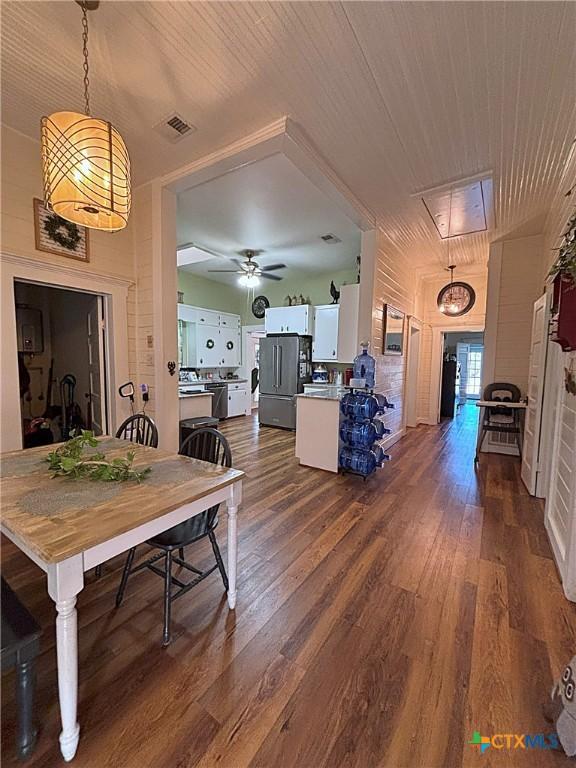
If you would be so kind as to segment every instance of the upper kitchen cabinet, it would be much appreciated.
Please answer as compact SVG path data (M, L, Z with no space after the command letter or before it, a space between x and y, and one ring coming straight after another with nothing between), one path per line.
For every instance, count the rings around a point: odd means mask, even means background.
M323 305L314 307L314 322L313 361L318 362L335 362L348 363L352 362L358 353L359 284L342 285L340 289L340 303L336 305Z
M314 307L314 333L312 349L312 357L314 361L338 361L339 305L324 305Z
M267 334L276 334L286 333L302 335L312 335L313 329L313 308L308 305L298 305L289 307L275 307L266 309L265 318L265 329Z
M219 341L222 357L221 365L225 367L239 367L241 364L241 334L239 328L225 328L221 327L219 331Z
M190 306L186 304L178 303L178 320L189 323L195 323L197 320L197 314L198 310L194 307Z
M360 300L360 285L357 283L347 285L340 286L340 298L338 320L338 361L344 363L352 363L354 359L359 352L359 322Z

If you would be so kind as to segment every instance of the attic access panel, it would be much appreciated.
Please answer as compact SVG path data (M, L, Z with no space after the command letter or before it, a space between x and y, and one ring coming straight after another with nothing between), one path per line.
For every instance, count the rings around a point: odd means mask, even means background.
M421 193L420 197L430 216L441 239L460 236L485 231L493 227L492 217L493 205L493 183L491 177L457 182L449 186L440 187Z

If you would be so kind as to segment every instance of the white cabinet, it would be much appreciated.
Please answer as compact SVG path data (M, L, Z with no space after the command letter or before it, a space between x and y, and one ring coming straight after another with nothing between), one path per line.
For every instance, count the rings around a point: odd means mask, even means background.
M222 363L222 350L220 344L219 327L196 325L193 330L189 334L189 338L193 343L189 345L189 350L188 365L191 367L206 367L204 368L219 367Z
M222 354L222 365L225 367L239 367L241 364L241 334L238 328L233 328L221 327L219 330L220 349Z
M314 307L314 335L312 347L312 359L315 361L338 361L338 341L339 309L339 305L322 305Z
M352 284L340 286L340 298L338 324L338 361L342 363L351 363L359 352L359 332L360 284Z
M267 334L280 333L295 333L299 335L312 335L313 321L312 307L308 305L299 305L290 307L274 307L266 309L265 318L265 329Z
M218 327L220 323L220 315L218 312L199 308L196 310L197 314L197 323L200 325L210 326L214 326Z
M246 383L240 384L228 385L228 417L233 417L243 415L246 413L248 392Z
M219 326L227 328L240 329L241 325L241 320L240 316L232 314L226 313L219 313Z
M180 320L189 323L195 323L197 319L197 312L196 308L188 305L179 303L178 306L178 320Z

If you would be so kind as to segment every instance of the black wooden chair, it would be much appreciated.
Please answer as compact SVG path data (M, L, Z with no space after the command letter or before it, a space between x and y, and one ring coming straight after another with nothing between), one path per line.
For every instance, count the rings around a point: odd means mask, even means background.
M479 427L479 434L475 459L475 463L478 463L480 451L487 432L495 432L514 435L515 440L521 458L522 454L522 414L520 409L506 407L507 402L519 403L521 398L521 391L515 384L496 382L485 386L482 400L498 403L498 405L483 407L483 417Z
M146 542L150 546L161 551L137 566L133 567L135 547L129 551L116 599L116 606L119 607L125 594L128 578L131 574L146 568L164 579L164 613L163 646L169 645L171 637L170 619L172 602L183 595L216 570L220 571L225 590L228 591L228 579L214 532L218 522L218 504L162 533ZM232 464L231 451L227 440L218 430L211 428L202 428L195 431L182 443L179 454L228 467ZM215 565L202 572L184 560L184 547L205 537L209 538L215 558ZM186 583L171 574L174 563L196 576ZM160 559L164 561L164 570L158 567ZM178 557L173 553L178 549Z
M129 417L121 424L116 433L116 438L124 439L134 443L155 448L158 447L158 430L153 420L145 414L137 414Z
M145 414L137 414L129 417L121 424L116 433L115 437L129 441L133 443L156 448L159 440L157 427L152 419ZM102 564L95 567L95 578L98 579L102 576Z
M1 650L0 654L2 670L16 667L16 698L18 714L17 751L20 759L24 760L30 756L36 744L37 730L34 725L33 714L33 705L35 682L35 660L39 652L40 627L28 611L20 602L3 577L1 583Z

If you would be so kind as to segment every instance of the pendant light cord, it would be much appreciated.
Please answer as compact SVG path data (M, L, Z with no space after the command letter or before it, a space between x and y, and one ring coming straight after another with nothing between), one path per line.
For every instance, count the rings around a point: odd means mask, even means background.
M86 4L82 3L82 23L83 31L82 35L83 43L83 53L84 63L83 61L84 77L83 81L84 83L85 115L90 116L89 86L89 71L88 48L88 24Z

